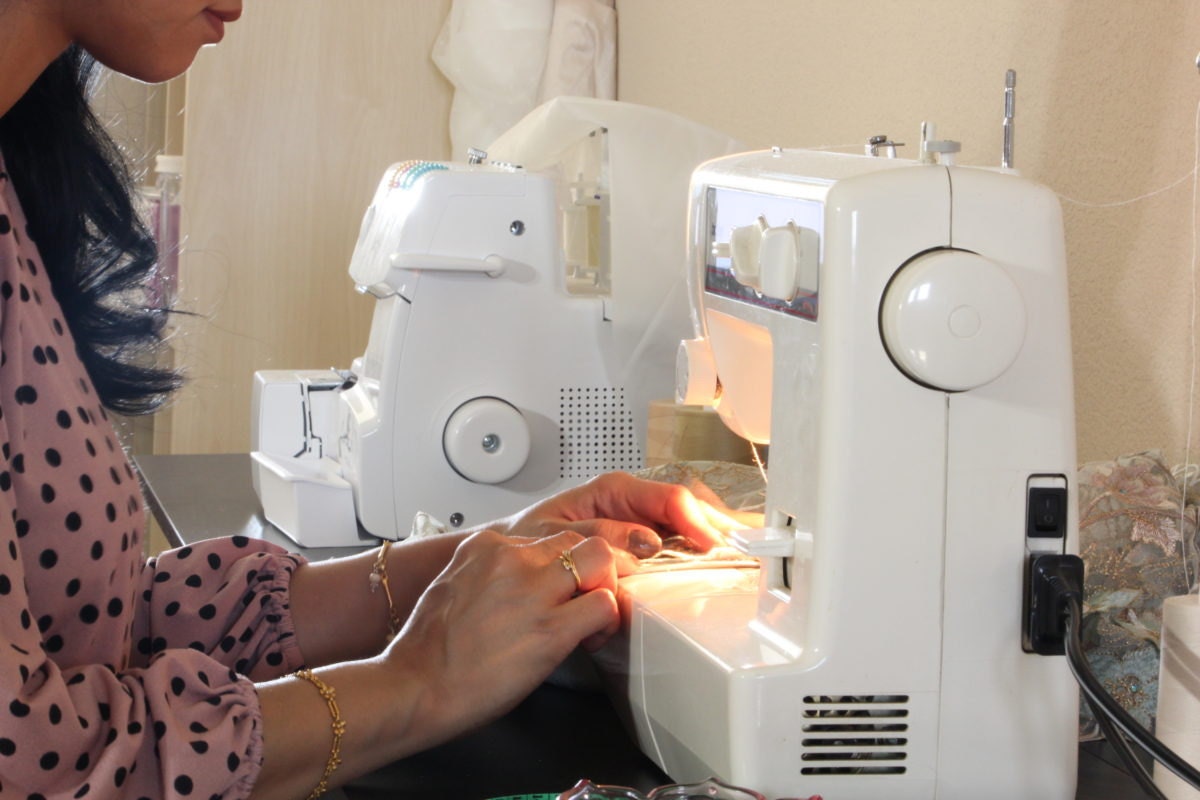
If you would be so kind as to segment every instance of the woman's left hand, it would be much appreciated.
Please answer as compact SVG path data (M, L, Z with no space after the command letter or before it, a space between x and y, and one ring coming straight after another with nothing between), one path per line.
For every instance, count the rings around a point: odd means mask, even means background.
M584 484L551 497L488 527L501 530L511 536L544 537L567 529L589 537L603 538L616 549L618 574L627 574L635 569L637 559L652 556L661 549L663 536L678 535L686 537L704 551L723 542L725 533L742 525L709 503L699 499L685 487L638 479L626 473L615 472L598 476Z

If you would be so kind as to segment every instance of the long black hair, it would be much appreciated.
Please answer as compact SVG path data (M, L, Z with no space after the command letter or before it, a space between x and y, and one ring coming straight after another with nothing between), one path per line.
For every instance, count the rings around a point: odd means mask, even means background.
M0 118L0 150L28 221L30 237L35 241L82 360L104 406L125 415L146 414L158 409L182 382L178 372L159 366L168 311L147 306L142 288L158 262L154 239L134 206L132 175L123 154L93 113L88 98L98 70L96 60L74 45L53 62L14 106Z

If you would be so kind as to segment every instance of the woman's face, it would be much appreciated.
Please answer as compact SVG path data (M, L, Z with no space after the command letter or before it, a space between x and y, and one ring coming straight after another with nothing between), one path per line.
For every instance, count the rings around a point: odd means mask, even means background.
M241 16L242 0L63 0L64 20L72 39L107 67L141 81L156 83L178 76L189 67L200 47L219 42L224 34L224 26Z

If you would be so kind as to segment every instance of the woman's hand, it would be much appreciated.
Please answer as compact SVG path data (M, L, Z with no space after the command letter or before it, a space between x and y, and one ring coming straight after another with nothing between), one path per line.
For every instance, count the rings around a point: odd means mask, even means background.
M427 689L417 716L437 740L445 739L502 715L537 687L579 644L595 649L620 628L615 597L616 573L613 553L606 541L566 531L538 539L519 539L484 530L461 542L450 562L419 599L402 631L384 654L385 661L402 673L396 679L413 681ZM579 577L570 570L572 562Z
M558 494L500 521L497 526L511 536L538 537L568 529L588 537L600 537L619 550L617 564L620 575L633 570L636 559L630 559L624 552L640 558L650 557L661 550L661 536L683 535L704 550L723 542L725 533L742 525L707 501L699 499L685 487L642 480L625 473L614 472L599 476L580 486Z

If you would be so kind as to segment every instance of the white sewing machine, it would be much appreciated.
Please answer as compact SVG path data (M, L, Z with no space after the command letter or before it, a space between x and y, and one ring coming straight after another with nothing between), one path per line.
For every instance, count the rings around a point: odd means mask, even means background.
M405 162L388 168L365 215L349 271L358 289L377 298L366 352L347 371L271 371L256 373L253 410L254 482L268 519L304 546L355 544L360 536L357 522L372 536L403 539L420 509L454 528L495 519L604 471L642 468L649 402L672 396L675 348L690 327L683 259L688 180L696 164L742 148L733 139L658 109L600 100L561 98L539 108L469 163Z
M1054 194L1007 171L960 167L937 155L955 147L928 138L918 161L779 149L717 159L698 168L692 180L690 270L700 335L680 350L680 396L688 402L711 402L731 428L754 442L770 443L765 527L740 533L735 544L758 558L760 569L703 569L630 576L623 580L619 599L627 631L600 659L617 680L640 745L675 781L715 776L773 797L819 794L840 800L1073 798L1076 776L1078 690L1064 660L1023 650L1023 582L1031 553L1076 551L1073 396L1064 245L1059 208Z

